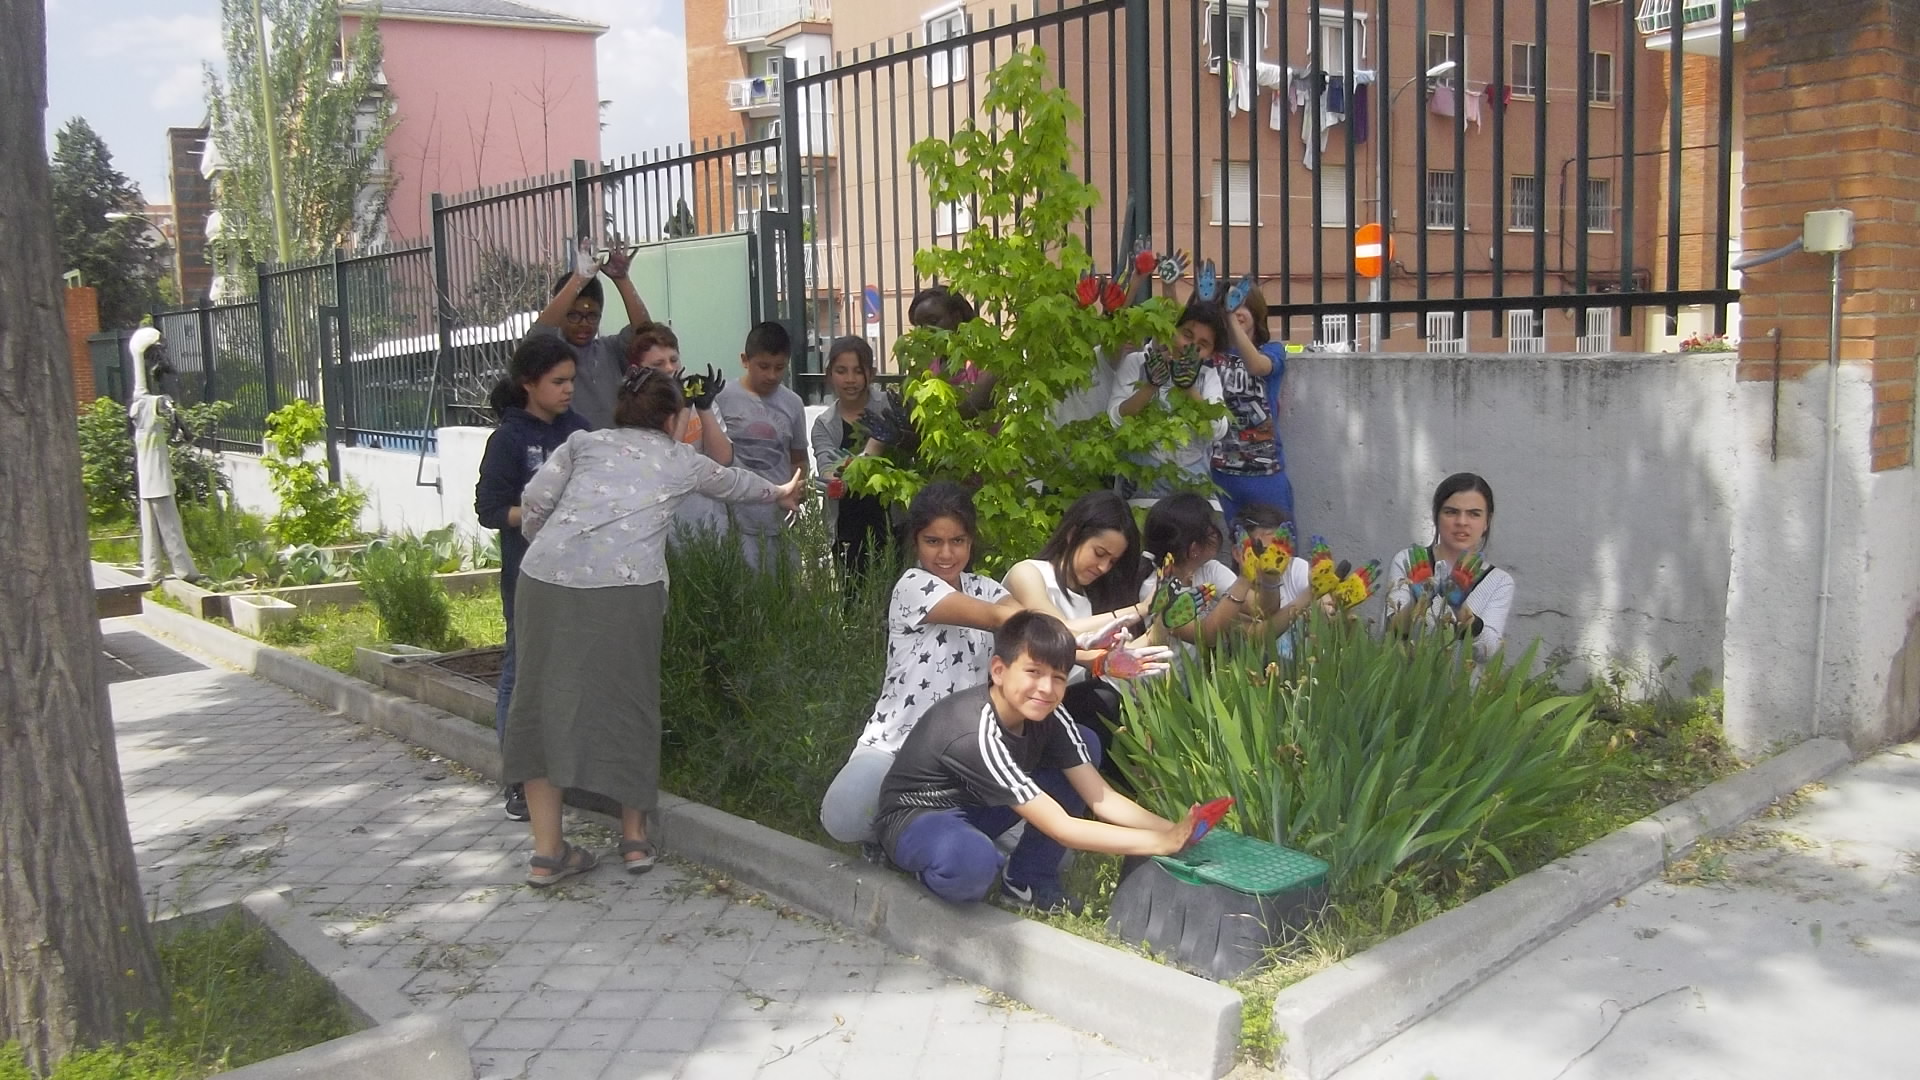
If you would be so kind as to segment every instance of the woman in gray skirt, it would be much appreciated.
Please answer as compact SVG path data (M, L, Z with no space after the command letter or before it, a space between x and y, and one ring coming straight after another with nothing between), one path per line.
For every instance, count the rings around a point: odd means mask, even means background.
M802 499L801 472L779 487L748 471L718 465L676 438L686 414L681 388L671 375L641 367L628 375L619 392L613 428L573 434L528 484L522 497L522 533L530 540L516 591L515 632L519 670L504 742L504 780L523 784L535 842L527 882L541 888L595 867L596 856L563 840L561 825L562 791L570 788L595 792L623 804L621 854L628 872L643 872L654 863L645 816L656 804L660 746L659 661L667 585L665 548L679 502L694 491L726 502L775 503L794 510Z

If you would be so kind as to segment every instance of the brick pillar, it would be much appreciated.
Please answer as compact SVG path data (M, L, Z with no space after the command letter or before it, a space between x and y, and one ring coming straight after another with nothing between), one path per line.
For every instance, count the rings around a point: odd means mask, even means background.
M89 287L74 287L64 290L65 324L76 405L84 410L97 397L88 339L101 330L96 289Z
M1798 237L1805 212L1838 207L1854 211L1856 247L1843 258L1842 363L1870 366L1874 398L1870 453L1873 471L1912 467L1916 353L1920 348L1920 293L1913 276L1920 252L1920 9L1912 0L1764 0L1746 8L1747 40L1740 48L1746 116L1742 232L1745 252L1774 249ZM1783 377L1798 378L1827 360L1829 265L1826 256L1800 255L1753 272L1743 282L1740 378L1771 379L1775 347L1768 334L1778 327Z

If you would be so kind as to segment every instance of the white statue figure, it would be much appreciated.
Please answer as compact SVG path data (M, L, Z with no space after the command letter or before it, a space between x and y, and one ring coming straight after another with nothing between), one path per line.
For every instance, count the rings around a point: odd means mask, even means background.
M184 435L170 397L164 393L163 379L173 371L158 329L143 327L133 333L128 345L134 362L134 388L128 412L134 427L135 468L140 508L141 550L144 576L151 582L162 578L160 562L162 544L173 573L189 581L197 580L199 576L186 541L175 498L175 483L168 445L176 435Z

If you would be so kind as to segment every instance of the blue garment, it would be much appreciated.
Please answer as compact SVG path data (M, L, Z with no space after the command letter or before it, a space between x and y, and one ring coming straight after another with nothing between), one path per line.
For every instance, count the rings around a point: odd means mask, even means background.
M1285 374L1287 355L1283 345L1272 342L1258 347L1273 367L1267 376L1256 376L1234 350L1217 353L1213 361L1220 375L1229 418L1229 433L1215 442L1211 462L1211 477L1221 492L1222 508L1230 525L1235 520L1239 507L1254 503L1270 504L1291 513L1294 495L1286 475L1284 453L1277 425L1279 394Z
M974 805L921 814L904 827L888 854L892 862L903 870L915 874L926 888L939 898L954 903L971 903L987 898L1003 862L993 840L1022 820L1014 807ZM1005 877L1023 886L1057 887L1064 846L1029 824L1005 866ZM1033 781L1074 817L1085 816L1088 807L1060 769L1039 769L1032 774ZM1095 734L1083 724L1079 728L1097 769L1102 752Z
M502 568L500 583L502 606L507 626L506 649L496 697L496 730L504 740L505 721L515 679L513 638L514 598L520 563L529 545L519 528L508 526L507 511L520 504L523 489L550 456L575 432L588 430L589 424L579 414L569 411L546 423L522 408L507 407L484 450L475 493L475 512L482 527L499 531Z

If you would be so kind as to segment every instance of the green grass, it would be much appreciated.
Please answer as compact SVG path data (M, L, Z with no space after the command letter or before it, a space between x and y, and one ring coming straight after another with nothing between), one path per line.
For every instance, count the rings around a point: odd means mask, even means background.
M323 607L310 610L290 621L270 629L264 638L268 644L283 648L341 672L353 673L355 648L390 643L383 637L378 617L370 605L362 604L347 608ZM497 585L490 585L451 598L452 649L477 648L502 644L506 633Z
M329 981L306 969L282 975L270 966L266 935L235 917L211 928L186 930L159 945L159 952L170 993L171 1016L143 1024L141 1037L124 1046L80 1051L63 1060L47 1080L196 1080L347 1035L354 1030ZM0 1080L31 1080L16 1044L0 1048Z

